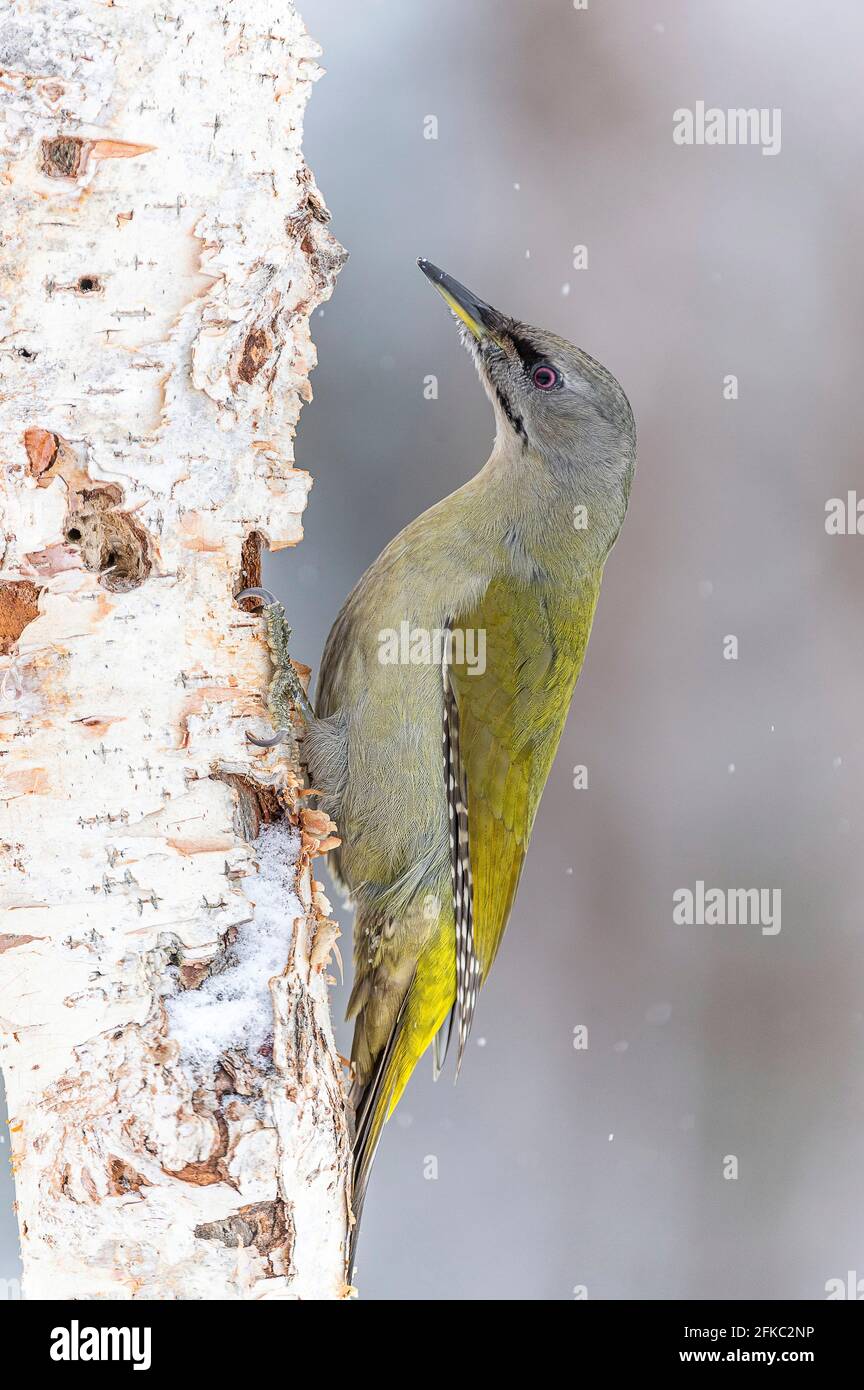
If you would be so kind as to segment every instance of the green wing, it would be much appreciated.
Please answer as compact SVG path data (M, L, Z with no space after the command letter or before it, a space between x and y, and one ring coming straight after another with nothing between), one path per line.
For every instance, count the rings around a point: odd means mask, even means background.
M491 968L511 910L538 805L559 741L588 640L601 577L597 571L565 597L539 586L516 587L512 581L494 581L477 606L452 616L453 650L444 678L444 747L442 761L449 810L453 868L453 906L447 904L430 930L386 1046L379 1055L373 1075L357 1090L353 1208L358 1219L374 1154L386 1116L392 1112L416 1064L455 1006L459 1019L459 1060L470 1028L477 991ZM460 653L460 634L470 630L477 642Z
M512 579L493 582L477 606L452 616L453 652L449 675L458 710L460 756L467 801L467 834L473 902L473 939L483 982L492 966L513 904L537 808L555 754L584 657L602 576L596 571L565 596L539 584L516 586ZM486 660L459 660L459 631L475 633L473 650L465 638L465 655Z

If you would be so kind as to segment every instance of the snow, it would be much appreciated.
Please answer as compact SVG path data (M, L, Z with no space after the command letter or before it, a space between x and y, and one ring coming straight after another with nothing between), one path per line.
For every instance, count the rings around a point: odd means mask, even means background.
M664 1025L672 1018L672 1006L665 1002L661 1002L651 1006L645 1011L645 1018L648 1023L654 1025Z
M285 970L295 917L305 914L294 887L296 859L300 844L298 831L282 822L265 827L255 843L258 872L245 880L246 890L254 905L254 916L238 928L237 940L227 951L225 968L209 976L198 988L181 990L166 1001L171 1036L180 1043L183 1059L197 1070L211 1069L228 1050L242 1050L260 1066L272 1033L273 1019L269 982Z

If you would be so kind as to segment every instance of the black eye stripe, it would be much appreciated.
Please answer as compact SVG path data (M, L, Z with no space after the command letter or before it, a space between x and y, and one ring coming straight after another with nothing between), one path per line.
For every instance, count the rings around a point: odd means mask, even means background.
M523 338L511 334L511 340L519 356L522 363L529 375L535 366L545 361L544 357L533 345Z
M562 375L554 365L536 348L526 338L510 333L510 340L518 355L526 374L535 386L539 389L551 390L561 384ZM534 381L534 373L541 368L546 368L554 374L554 380L542 387Z

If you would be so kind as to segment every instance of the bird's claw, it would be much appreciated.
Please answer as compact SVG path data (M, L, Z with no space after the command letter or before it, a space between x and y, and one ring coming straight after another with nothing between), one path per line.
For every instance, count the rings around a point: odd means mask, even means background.
M235 596L235 602L239 602L246 599L255 598L260 599L263 606L268 607L276 603L276 597L268 590L261 587L250 587L243 590Z
M262 587L255 586L244 589L235 596L235 602L251 599L259 600L264 611L267 640L274 668L274 675L269 687L268 702L271 718L276 730L274 734L263 738L247 733L247 741L255 746L268 749L293 740L295 736L291 721L292 708L299 709L306 719L314 717L308 697L291 662L288 647L290 635L282 605L272 592Z
M292 731L285 728L280 728L274 735L263 738L257 737L246 730L246 739L249 743L262 748L271 748L289 740L293 737Z

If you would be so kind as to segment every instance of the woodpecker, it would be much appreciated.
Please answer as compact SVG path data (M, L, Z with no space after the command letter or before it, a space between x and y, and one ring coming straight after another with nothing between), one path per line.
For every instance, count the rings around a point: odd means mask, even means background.
M425 259L417 264L454 314L494 411L496 431L491 455L475 477L406 526L367 570L342 607L326 643L317 687L315 718L308 721L304 754L323 809L336 821L342 845L331 854L332 870L354 904L354 980L347 1015L356 1019L352 1049L354 1144L352 1271L359 1218L379 1137L420 1057L432 1045L436 1075L453 1036L458 1075L480 990L488 977L511 913L540 798L549 774L586 651L605 562L624 520L635 463L635 426L631 407L615 376L588 354L559 337L502 314Z

